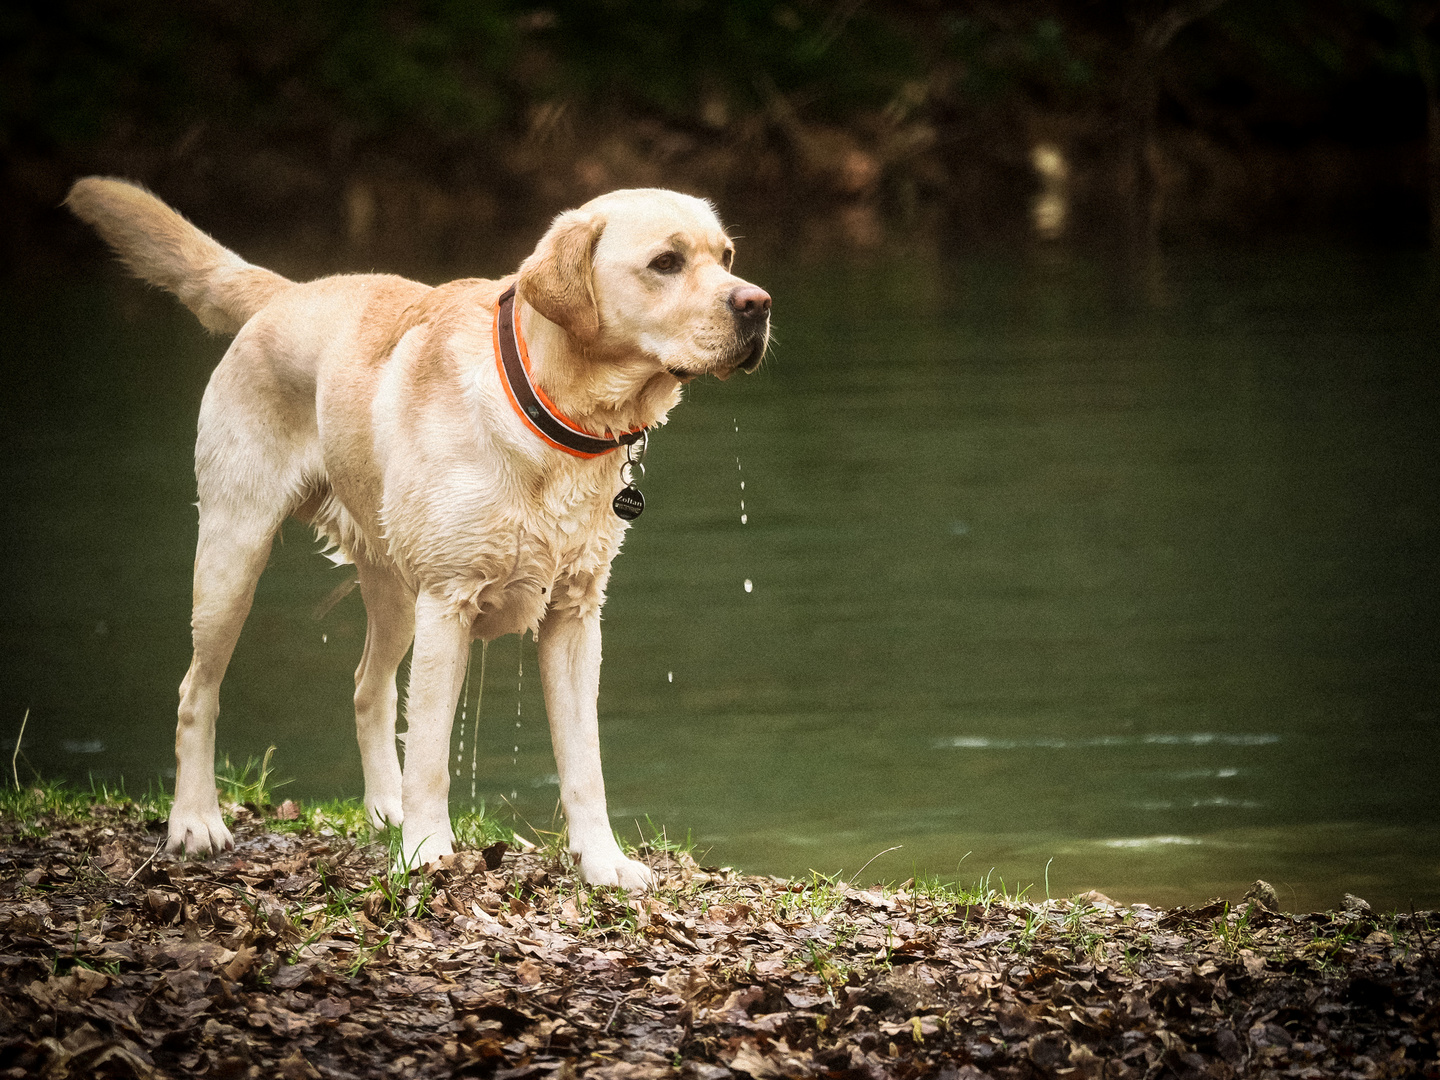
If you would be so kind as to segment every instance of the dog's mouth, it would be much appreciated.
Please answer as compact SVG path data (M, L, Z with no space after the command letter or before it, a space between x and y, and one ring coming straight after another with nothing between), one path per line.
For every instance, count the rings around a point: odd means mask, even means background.
M752 340L747 349L733 367L715 372L717 377L723 381L727 379L737 370L742 371L747 374L753 372L760 364L766 348L767 339L763 335Z
M749 342L748 348L741 354L741 358L731 366L699 370L681 367L667 367L668 372L682 383L687 383L704 374L714 374L719 380L725 381L736 369L751 374L760 364L767 346L764 336Z
M761 363L766 346L766 339L762 336L753 341L748 353L736 367L748 374L754 371Z

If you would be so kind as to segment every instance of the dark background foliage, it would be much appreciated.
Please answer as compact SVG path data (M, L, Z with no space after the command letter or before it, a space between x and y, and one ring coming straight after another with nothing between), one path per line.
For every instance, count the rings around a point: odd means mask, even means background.
M662 184L709 194L752 239L818 248L881 245L892 239L1012 240L1035 235L1034 200L1050 184L1063 191L1065 221L1047 234L1079 243L1142 247L1170 238L1326 232L1408 247L1430 242L1432 158L1440 141L1432 31L1437 4L1386 0L1017 0L1013 2L697 0L357 0L195 0L21 0L0 11L0 188L9 210L0 229L4 266L64 265L81 236L55 209L74 176L100 171L143 181L225 238L310 269L384 261L438 267L500 257L496 237L530 235L549 214L613 186ZM1037 145L1059 153L1060 176L1036 167Z

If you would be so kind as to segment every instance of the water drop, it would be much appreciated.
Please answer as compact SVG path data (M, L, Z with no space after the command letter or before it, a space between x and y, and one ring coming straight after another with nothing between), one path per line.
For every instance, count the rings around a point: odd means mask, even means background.
M740 488L742 491L745 490L745 481L741 479L740 484Z
M750 594L753 590L753 582L748 578L744 580L744 591Z
M322 644L328 643L328 634L322 633Z
M748 521L747 515L742 513L740 516L740 521L742 525L747 524L747 519Z
M672 670L667 673L667 681L673 684L674 678L674 674Z

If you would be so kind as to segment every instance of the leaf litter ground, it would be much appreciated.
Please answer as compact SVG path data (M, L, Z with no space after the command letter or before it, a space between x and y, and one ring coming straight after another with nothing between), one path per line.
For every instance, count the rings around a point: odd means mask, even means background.
M663 882L648 898L583 887L560 856L493 845L457 853L423 874L390 875L386 845L286 802L277 814L236 807L236 850L206 861L179 861L162 853L163 823L138 802L101 798L66 814L39 793L12 802L0 824L0 1077L316 1077L451 1076L616 1080L757 1078L1200 1077L1438 1077L1440 916L1433 912L1378 916L1353 896L1341 912L1282 914L1261 882L1244 901L1165 910L1113 904L1099 894L1041 903L928 882L862 889L822 876L795 882L703 867L664 844L640 852Z

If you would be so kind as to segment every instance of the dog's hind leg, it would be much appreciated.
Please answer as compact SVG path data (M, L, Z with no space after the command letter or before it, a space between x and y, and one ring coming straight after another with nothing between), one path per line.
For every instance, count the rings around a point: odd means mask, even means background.
M192 623L193 659L180 688L176 746L177 768L175 798L169 821L168 849L196 854L232 847L234 842L221 816L216 790L214 766L216 719L218 715L220 685L252 602L254 589L270 553L273 536L285 513L282 505L269 514L256 514L253 507L208 504L202 497L195 568Z
M365 782L364 806L371 824L377 827L402 824L402 779L395 738L397 703L396 673L415 635L415 598L397 574L361 558L356 564L367 615L367 628L363 656L355 674L355 714Z
M267 562L274 535L289 512L298 505L309 478L322 477L313 408L296 407L295 391L277 378L260 341L251 332L252 322L241 332L213 374L201 405L196 452L199 528L194 570L192 624L193 658L181 686L176 739L177 775L167 843L170 850L198 853L234 846L221 815L215 787L214 756L220 685L252 603L255 586Z

